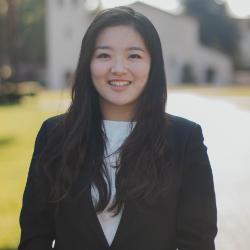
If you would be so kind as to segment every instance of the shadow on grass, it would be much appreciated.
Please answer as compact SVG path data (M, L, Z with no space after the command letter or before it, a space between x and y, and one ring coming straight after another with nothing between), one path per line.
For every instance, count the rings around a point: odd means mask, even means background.
M15 248L3 247L4 248L0 248L0 250L17 250L17 248Z
M10 144L13 143L15 139L13 138L15 137L3 137L1 138L0 139L0 147L2 147ZM0 250L2 250L1 247Z

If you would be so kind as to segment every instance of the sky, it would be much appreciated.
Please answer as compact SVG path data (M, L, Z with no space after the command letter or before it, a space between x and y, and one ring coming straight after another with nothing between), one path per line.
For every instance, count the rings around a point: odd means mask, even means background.
M239 18L250 18L250 1L248 0L218 0L216 1L222 2L226 2L228 5L229 10L232 16ZM165 10L172 12L178 12L179 8L178 0L141 0L141 2L144 2L154 6L159 7ZM106 7L111 7L135 2L135 0L102 0L103 6Z

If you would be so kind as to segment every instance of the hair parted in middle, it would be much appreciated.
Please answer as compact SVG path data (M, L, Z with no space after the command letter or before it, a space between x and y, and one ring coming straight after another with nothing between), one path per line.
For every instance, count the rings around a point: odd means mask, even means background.
M57 201L61 200L71 193L76 182L83 178L82 190L86 190L94 183L99 193L99 201L96 206L96 212L103 211L109 202L111 197L109 176L107 174L104 157L106 138L102 128L102 115L99 100L99 96L92 82L90 68L90 63L94 53L97 38L105 28L123 25L131 27L141 36L151 57L151 66L147 83L137 103L135 114L131 121L136 121L136 125L119 150L119 163L116 180L116 198L110 210L114 211L114 215L118 213L125 201L133 199L148 201L152 201L155 196L167 194L169 183L165 181L172 163L170 156L170 146L167 135L168 119L165 110L167 96L166 79L160 38L154 26L148 18L129 7L117 7L101 11L95 18L87 30L83 38L72 90L72 102L66 114L60 119L60 123L53 131L53 137L48 144L43 154L43 168L48 177L50 185L50 196L52 200Z

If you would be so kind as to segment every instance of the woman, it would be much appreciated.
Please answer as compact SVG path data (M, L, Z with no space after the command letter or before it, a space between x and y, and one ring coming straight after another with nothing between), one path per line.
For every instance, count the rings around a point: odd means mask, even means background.
M126 7L120 7L103 11L94 20L84 36L72 92L72 103L67 113L49 119L44 122L38 134L24 194L20 222L22 231L19 250L45 250L54 248L62 250L76 249L159 250L214 250L214 238L217 232L216 221L216 208L212 174L200 126L188 120L165 113L165 106L167 94L163 58L159 36L153 25L145 16Z

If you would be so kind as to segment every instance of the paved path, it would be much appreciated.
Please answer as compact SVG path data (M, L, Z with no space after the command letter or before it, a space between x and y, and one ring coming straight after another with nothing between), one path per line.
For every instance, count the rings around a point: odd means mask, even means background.
M208 147L208 152L213 170L217 200L218 214L218 227L219 231L216 240L216 250L250 250L250 112L241 110L227 99L222 99L210 97L202 97L190 94L170 93L167 108L168 112L188 118L197 122L202 126L205 139L205 143Z

